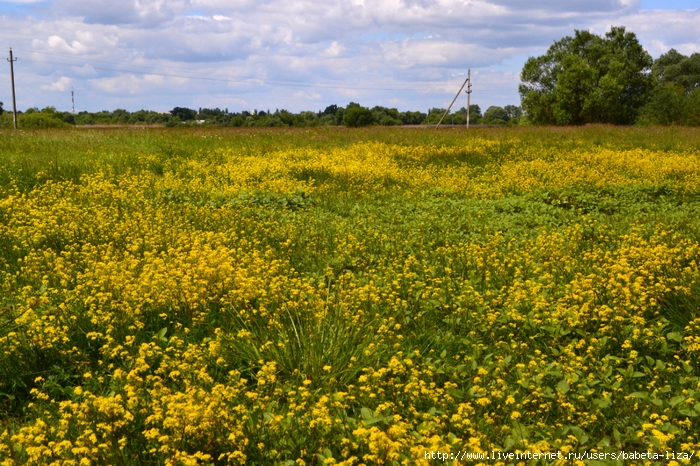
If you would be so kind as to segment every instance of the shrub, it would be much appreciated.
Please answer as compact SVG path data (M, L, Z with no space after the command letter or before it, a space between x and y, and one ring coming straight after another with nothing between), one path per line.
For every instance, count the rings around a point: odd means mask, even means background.
M22 128L57 128L70 126L54 114L48 113L38 113L34 112L25 114L18 117L18 126Z

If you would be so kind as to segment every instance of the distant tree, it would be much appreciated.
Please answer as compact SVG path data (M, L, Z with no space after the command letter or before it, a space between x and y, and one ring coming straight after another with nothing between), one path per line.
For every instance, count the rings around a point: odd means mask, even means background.
M142 109L135 112L131 113L127 121L130 124L138 124L145 123L148 115L147 111Z
M520 118L523 114L522 108L520 106L510 105L505 105L504 109L508 115L508 119L515 119Z
M331 115L335 116L338 110L338 106L334 104L329 106L322 112L322 115Z
M76 118L75 117L75 121L76 125L91 125L95 124L95 120L91 114L87 112L80 112Z
M436 125L440 120L445 113L447 109L439 108L431 108L428 114L424 120L422 124L431 124Z
M1 116L4 112L3 106L3 102L0 101L0 114Z
M614 27L601 38L587 31L575 31L574 37L566 37L554 43L545 55L528 59L521 73L522 83L519 88L523 109L534 124L574 124L597 123L630 124L634 122L639 111L647 101L649 92L655 83L651 72L652 58L642 47L634 34L626 31L624 27Z
M661 85L668 83L674 83L683 87L686 93L690 93L695 89L700 89L700 53L695 53L690 56L686 56L673 49L668 52L660 56L653 64L652 69L653 74L658 80Z
M395 108L388 108L380 106L376 106L371 109L374 121L381 125L388 126L400 125L403 123L399 118L399 111Z
M165 122L165 126L168 127L174 127L182 125L182 122L179 117L175 116L174 116L170 118L169 118L167 122Z
M71 113L67 112L64 112L61 117L63 121L69 124L74 125L76 124L75 120L75 116Z
M275 114L286 126L291 126L295 123L294 122L295 115L288 111L289 110L281 109L283 110L276 111Z
M130 113L127 110L123 109L117 109L112 112L112 122L117 123L123 124L128 122L130 117Z
M269 127L284 127L288 126L278 117L280 116L273 115L267 118L266 118L264 122L264 126Z
M483 122L489 124L494 124L505 123L509 120L509 116L507 111L503 108L498 106L490 106L486 111L483 118Z
M21 115L18 119L18 126L21 128L58 128L68 126L62 119L61 117L54 112L52 113L48 111L46 112L32 112Z
M351 103L345 111L343 119L345 125L351 127L357 127L366 126L374 123L373 113L369 109L362 107L358 104Z
M667 82L655 88L649 102L642 110L638 119L638 123L642 125L667 125L690 126L700 126L700 88L695 89L688 95L684 86L680 84L671 82Z
M337 121L335 115L333 114L322 114L322 116L320 117L318 122L319 126L333 126L337 125Z
M230 120L228 124L228 126L239 127L244 126L245 122L245 118L241 115L234 115Z
M303 111L294 117L293 122L293 126L301 127L316 126L318 125L318 117L315 112L307 111Z
M399 113L399 118L403 124L410 125L420 125L427 116L427 114L417 111L413 112L409 111Z
M685 94L685 90L682 85L671 82L667 82L659 86L652 92L652 96L650 100L640 113L638 121L641 124L674 125L684 125L688 111L688 100Z
M177 116L182 121L194 120L197 116L197 112L195 110L187 108L176 107L169 112L173 117Z

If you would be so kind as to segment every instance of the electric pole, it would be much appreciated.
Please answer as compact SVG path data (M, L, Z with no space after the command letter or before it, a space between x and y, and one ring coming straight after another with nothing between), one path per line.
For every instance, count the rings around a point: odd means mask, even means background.
M13 58L13 53L10 47L9 53L9 57L8 61L10 62L11 74L12 97L13 105L13 122L15 131L18 127L17 122L17 117L16 102L15 93L14 72L13 65L17 58Z
M468 82L469 78L467 78L455 96L455 97L448 108L445 112L440 120L436 126L436 130L440 126L445 117L449 112L454 103L457 99L461 93L462 90Z
M468 83L466 92L468 96L468 101L466 111L466 128L469 129L470 121L470 96L472 91L471 89L472 85L470 75L470 68L468 71L468 77L467 79Z
M71 90L72 108L71 114L75 114L74 96L74 90L72 86Z

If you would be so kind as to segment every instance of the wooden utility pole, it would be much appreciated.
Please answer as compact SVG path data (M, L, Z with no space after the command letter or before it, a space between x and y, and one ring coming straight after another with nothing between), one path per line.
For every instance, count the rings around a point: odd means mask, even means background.
M469 129L470 121L470 96L472 91L471 89L472 85L470 75L470 70L468 70L468 84L466 92L468 96L468 101L466 111L466 128Z
M449 112L452 106L458 97L461 93L462 90L465 86L466 85L469 78L467 78L456 95L452 102L448 108L445 112L440 120L436 126L436 130L440 125L445 117Z
M18 127L17 122L17 117L16 102L15 93L14 72L13 65L17 58L13 58L13 53L10 47L9 53L9 57L8 61L10 62L11 74L12 97L13 105L13 122L15 131Z

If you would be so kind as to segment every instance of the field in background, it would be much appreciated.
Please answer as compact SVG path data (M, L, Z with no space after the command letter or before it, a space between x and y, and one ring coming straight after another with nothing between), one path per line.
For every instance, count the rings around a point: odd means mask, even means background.
M425 452L538 452L700 451L700 130L588 127L455 130L313 128L308 130L152 129L72 130L0 133L0 464L431 464Z

